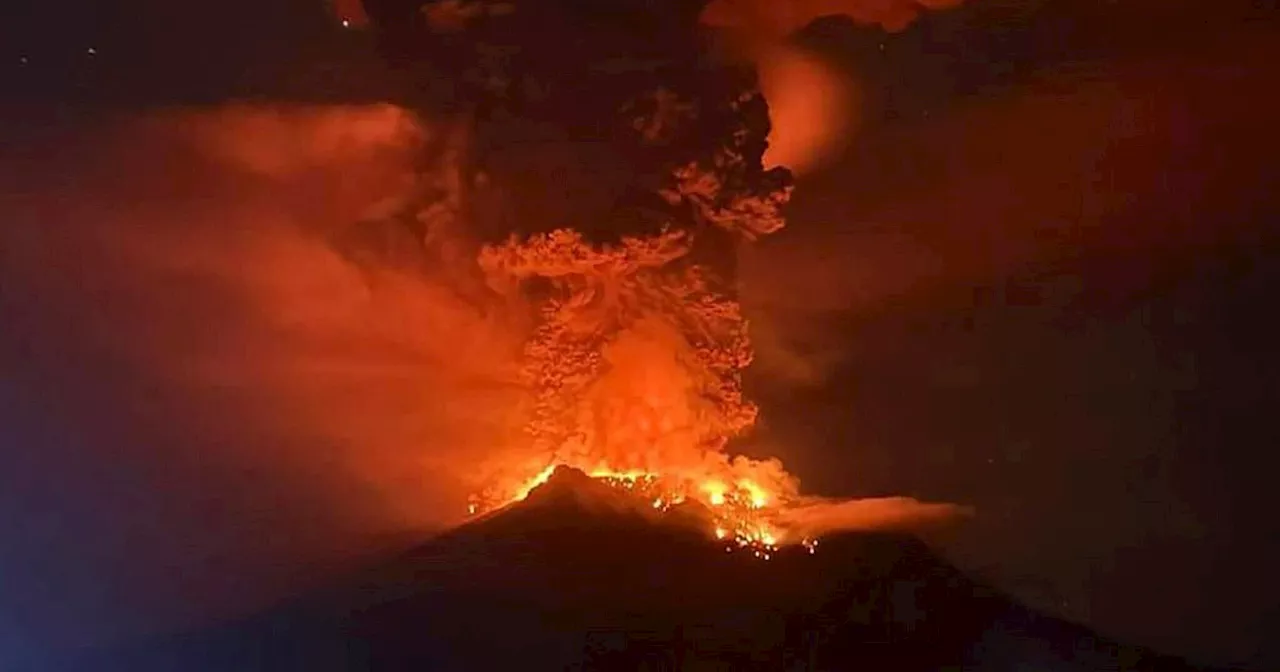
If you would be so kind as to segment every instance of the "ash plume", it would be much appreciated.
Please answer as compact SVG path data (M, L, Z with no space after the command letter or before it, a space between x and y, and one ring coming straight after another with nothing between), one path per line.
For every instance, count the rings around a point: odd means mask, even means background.
M654 506L690 496L725 514L717 522L715 533L771 548L779 538L755 520L762 509L785 505L798 495L796 482L776 460L758 461L734 455L730 443L754 426L757 407L742 393L742 373L753 357L747 326L738 301L737 248L783 229L794 167L818 162L847 132L855 95L824 64L786 47L781 38L822 15L852 10L840 5L814 6L781 33L754 35L743 22L724 21L726 8L672 2L666 12L643 3L624 3L607 15L575 2L533 8L519 3L426 3L414 14L393 1L369 0L366 4L387 54L425 80L434 69L458 74L462 89L436 95L424 84L423 107L469 118L475 144L461 149L456 182L457 207L436 208L445 195L420 198L412 236L431 237L433 230L463 232L478 243L478 263L490 289L524 307L529 330L521 354L523 435L496 448L487 470L495 481L469 505L479 513L521 498L560 464L617 481L628 489L656 478L666 488ZM715 57L714 32L750 37L745 60ZM540 146L559 160L537 157L535 171L519 171L511 148ZM855 16L896 22L893 9ZM573 193L556 208L546 208L548 194ZM551 127L562 137L549 141L542 129ZM519 64L501 54L523 54Z

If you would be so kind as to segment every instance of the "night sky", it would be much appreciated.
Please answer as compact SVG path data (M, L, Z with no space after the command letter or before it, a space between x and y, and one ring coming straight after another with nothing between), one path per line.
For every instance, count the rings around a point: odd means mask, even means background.
M976 1L962 9L929 15L899 35L831 20L811 27L798 40L838 64L860 91L859 131L843 154L801 178L788 230L745 254L745 292L762 351L750 383L764 410L763 428L743 448L780 456L810 491L840 496L897 494L974 504L979 516L944 542L950 558L1028 601L1116 636L1209 662L1279 667L1280 546L1270 453L1280 438L1272 417L1280 395L1279 323L1270 312L1280 281L1275 224L1280 215L1275 64L1280 58L1273 11L1259 2L1105 2L1074 0ZM227 466L215 456L232 430L168 426L163 388L78 333L70 299L49 300L0 275L0 305L13 329L0 329L2 449L10 466L0 471L0 650L43 640L89 641L237 608L314 576L338 557L313 510L333 508L332 491L273 490L273 470ZM104 116L226 101L371 102L394 96L392 77L380 70L367 35L338 26L319 0L205 3L137 2L127 9L73 0L8 6L0 33L0 71L10 113L3 146L19 151L2 163L9 198L19 199L27 164L56 165L60 139ZM179 441L200 432L203 452L158 459L134 440ZM49 170L63 199L78 193L76 174ZM66 259L86 296L106 297ZM174 603L221 593L207 608ZM5 227L35 226L37 220L16 218ZM235 405L211 393L201 403ZM368 493L345 483L354 499Z

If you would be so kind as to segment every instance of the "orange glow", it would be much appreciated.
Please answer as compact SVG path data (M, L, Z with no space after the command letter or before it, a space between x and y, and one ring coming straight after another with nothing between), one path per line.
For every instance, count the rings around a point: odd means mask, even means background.
M750 507L759 509L765 507L768 500L768 494L761 488L754 483L748 480L743 480L738 483L738 487L748 495Z
M532 326L520 356L520 381L524 389L523 431L502 454L508 457L481 478L487 485L471 502L480 514L525 499L560 466L571 467L635 497L639 504L662 513L685 501L702 506L691 509L706 516L708 535L767 560L785 543L803 543L811 553L817 547L809 542L818 531L837 529L845 520L862 525L911 518L912 502L894 503L882 510L802 499L796 481L777 460L755 460L727 453L728 443L755 424L756 408L743 394L740 375L753 358L745 320L738 302L717 289L702 268L687 262L694 241L682 230L665 230L648 237L625 237L615 246L595 245L573 230L563 229L481 248L478 262L491 288L515 302L528 301ZM745 238L769 233L782 225L764 206L743 211L765 213L750 222L730 222ZM715 180L694 167L683 177L699 184ZM527 282L534 281L537 292L525 292Z
M523 484L520 487L514 498L517 501L527 498L531 491L541 485L547 482L554 471L557 465L552 465L547 467Z
M745 323L737 302L715 291L700 268L683 262L692 242L680 231L663 232L648 238L626 238L615 247L596 247L570 229L484 248L479 261L494 289L523 297L521 282L532 277L547 281L551 289L534 306L540 320L522 353L522 378L529 395L524 436L512 455L529 454L522 462L538 465L524 470L515 463L502 464L477 500L481 512L523 499L563 464L637 496L659 513L689 501L707 506L711 530L718 528L742 546L771 547L780 536L770 521L775 507L796 493L796 482L775 459L761 461L728 455L726 442L754 424L756 409L741 393L740 372L752 359Z
M799 174L820 165L839 151L856 126L857 114L856 91L849 77L817 56L789 46L774 46L760 50L754 59L759 70L760 86L768 101L772 128L764 161L765 167L784 166Z
M725 502L725 493L727 488L723 483L716 481L711 481L701 485L701 489L707 496L707 501L714 506L722 506Z
M731 490L720 480L699 481L691 478L670 478L658 474L634 471L614 471L598 468L587 472L590 476L618 489L649 501L652 509L662 513L687 501L696 501L710 508L714 536L720 540L731 538L736 547L763 551L755 556L763 558L777 548L784 536L772 519L778 512L767 508L769 497L765 490L750 480L740 480L737 488ZM547 482L559 464L552 464L514 488L515 493L509 500L484 502L480 497L469 503L469 511L474 514L525 499L539 486Z
M963 0L710 0L699 17L703 25L715 30L721 43L733 57L753 62L759 71L761 89L768 100L773 127L764 161L765 167L785 166L800 174L813 169L836 154L857 126L859 94L849 75L837 71L833 65L789 42L790 37L816 20L826 17L844 17L861 24L877 25L892 33L906 28L922 11L944 9L959 5Z
M778 41L799 30L819 18L842 16L861 24L878 25L887 30L896 32L908 26L922 10L950 8L961 4L961 0L713 0L704 8L701 19L704 24L749 35L756 41Z

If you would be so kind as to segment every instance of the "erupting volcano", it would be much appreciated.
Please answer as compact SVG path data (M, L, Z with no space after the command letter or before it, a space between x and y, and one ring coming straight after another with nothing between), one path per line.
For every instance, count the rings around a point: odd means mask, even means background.
M392 216L373 217L339 239L347 253L376 269L405 256L402 248L388 256L387 240L401 240L423 266L450 265L470 296L526 333L515 377L524 399L514 414L521 429L493 449L488 463L476 466L475 493L467 504L470 515L482 515L524 498L559 466L577 469L636 496L661 512L688 501L704 506L706 534L766 559L782 544L804 544L812 552L815 533L840 526L844 510L801 498L797 482L776 459L757 460L731 453L731 442L753 427L758 409L744 394L741 375L752 359L749 329L738 299L737 248L783 228L793 178L787 167L764 167L774 128L753 59L780 52L753 21L727 20L756 16L745 6L689 0L611 3L606 11L578 2L523 4L368 0L364 7L386 55L413 81L412 107L447 131L425 153L420 179ZM851 17L879 22L916 12L915 2L901 2L897 12ZM800 9L813 17L848 10L824 5ZM835 116L805 110L803 124Z
M592 478L578 470L560 466L518 502L463 525L326 590L226 626L118 650L71 667L76 670L146 672L181 670L233 671L460 670L814 670L886 669L926 672L941 670L1194 670L1180 661L1106 640L1085 629L1026 609L986 586L971 581L910 536L891 534L833 534L819 553L799 545L755 551L767 564L748 554L731 552L706 534L703 504L687 501L660 512L626 489L645 490L647 479Z
M726 442L752 425L757 411L741 390L741 371L751 360L746 322L736 301L716 289L718 279L690 258L698 233L670 228L669 220L653 236L626 236L616 245L596 247L568 228L484 248L480 260L493 285L523 287L538 281L543 284L534 300L537 321L522 357L523 380L532 394L525 431L534 464L508 482L500 479L470 504L473 513L523 498L559 466L573 467L652 502L657 510L692 499L711 507L716 536L769 551L782 536L768 514L796 494L795 482L776 462L728 456ZM764 233L776 223L776 205L785 199L785 191L769 192L764 210L729 222ZM673 205L683 204L683 197L673 190L668 195ZM716 213L692 211L700 221ZM691 164L685 174L693 176L700 168Z
M607 17L572 3L542 7L536 13L505 5L432 3L420 13L397 14L393 3L369 3L369 14L391 55L425 80L420 68L448 68L464 82L449 100L417 100L432 116L461 115L460 131L423 179L432 184L407 201L399 220L364 223L378 231L405 224L428 258L437 261L431 241L468 239L461 275L479 276L481 292L528 329L520 359L519 384L526 391L521 433L496 452L467 508L477 516L523 498L560 466L576 468L645 499L658 511L692 500L712 511L706 532L765 556L782 541L801 542L786 533L776 515L798 495L796 480L777 461L731 456L727 444L753 426L758 409L743 395L741 374L752 358L746 321L736 297L736 246L780 229L792 182L787 169L762 167L772 126L751 65L714 59L696 22L701 2L672 3L665 12L624 4ZM544 148L512 156L511 147L552 141L565 157ZM642 30L618 20L622 16L646 19ZM512 168L521 162L535 162L539 175ZM571 46L548 42L569 35L582 37ZM495 43L521 60L494 55Z
M518 336L506 385L515 390L506 433L485 447L486 461L464 466L476 479L468 520L329 589L223 627L112 653L75 669L162 670L636 670L1065 669L1183 668L1146 650L1121 647L1078 627L1036 613L967 578L902 529L963 511L896 498L834 502L805 496L779 461L734 455L732 442L754 426L758 410L744 394L742 374L753 358L748 326L738 295L738 246L782 230L793 178L787 169L763 167L772 127L753 63L721 58L712 34L699 21L703 0L673 0L661 12L646 0L564 0L536 5L489 2L365 0L366 12L385 52L413 84L407 102L431 128L418 171L402 197L332 238L333 247L367 274L372 293L385 273L445 276L457 298ZM914 11L917 1L878 3Z

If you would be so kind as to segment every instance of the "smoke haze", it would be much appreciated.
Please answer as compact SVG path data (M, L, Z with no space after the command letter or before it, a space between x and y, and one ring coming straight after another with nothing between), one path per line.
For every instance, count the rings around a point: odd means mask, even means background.
M877 497L838 501L815 500L785 509L777 522L788 532L788 538L802 537L817 538L833 532L862 531L903 531L922 532L928 528L953 524L958 521L976 515L974 508L948 503L932 503L904 497Z
M60 637L89 636L103 613L128 626L128 616L115 613L125 603L154 623L157 609L179 620L197 616L184 603L215 613L261 601L264 585L280 591L366 553L404 532L415 535L461 519L469 487L464 467L491 447L506 428L517 334L434 276L363 271L334 253L327 239L400 189L414 150L433 137L394 107L256 109L235 107L106 122L94 129L45 129L24 150L26 160L3 167L9 186L2 239L4 426L17 460L3 470L0 498L11 513L4 539L30 539L29 546L5 559L5 575L39 577L22 589L0 595L0 616L22 615L18 633L60 632Z

